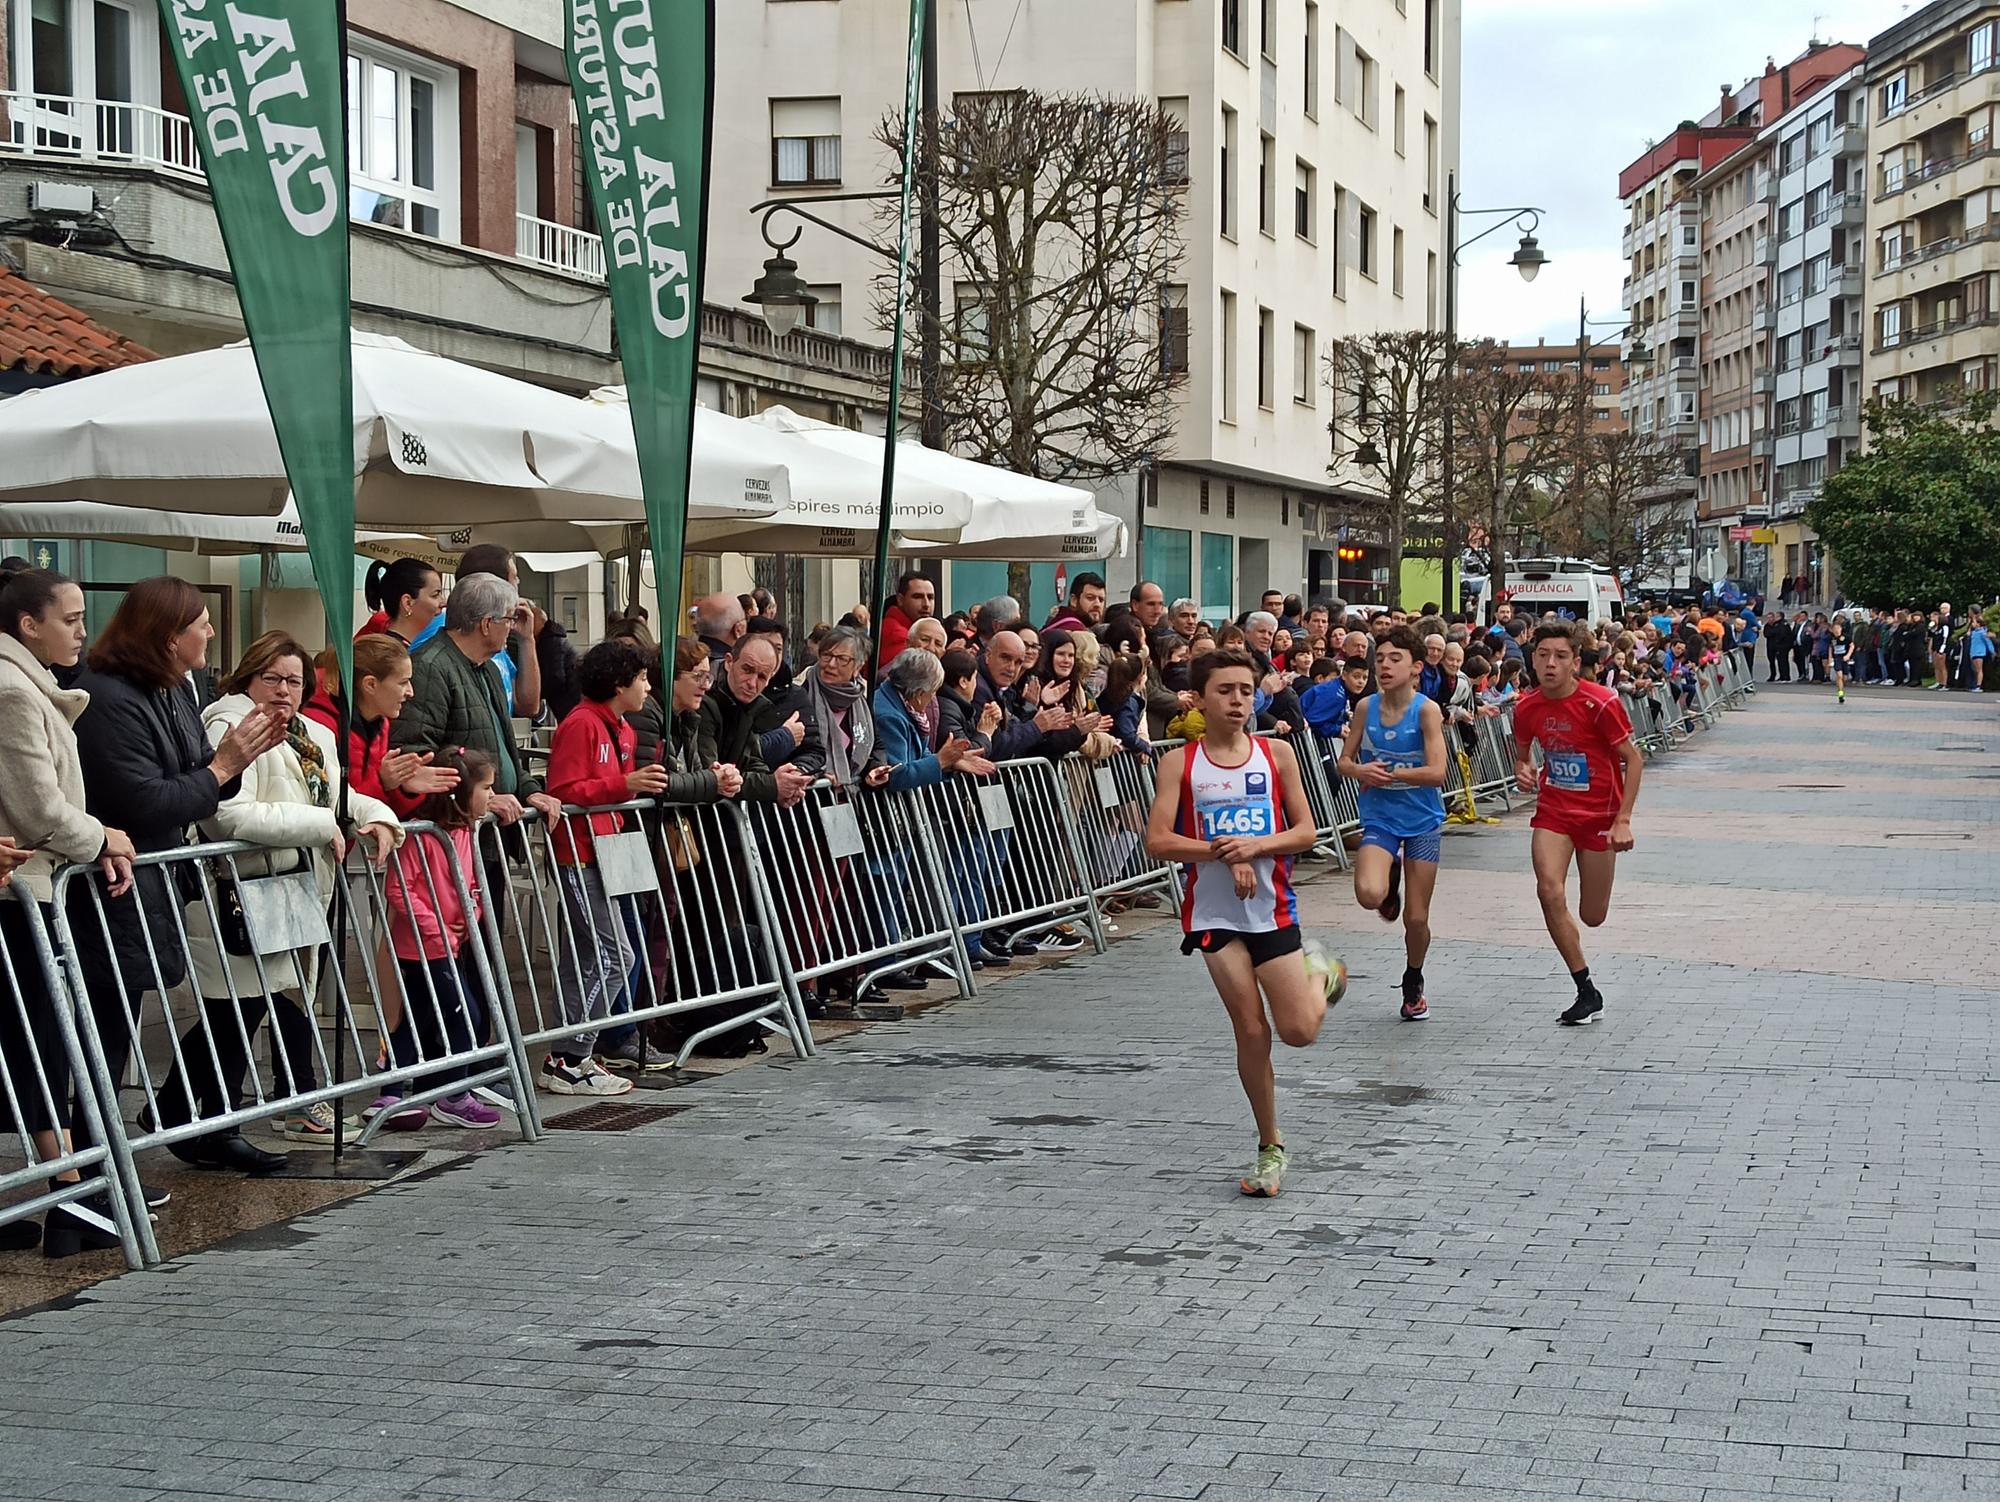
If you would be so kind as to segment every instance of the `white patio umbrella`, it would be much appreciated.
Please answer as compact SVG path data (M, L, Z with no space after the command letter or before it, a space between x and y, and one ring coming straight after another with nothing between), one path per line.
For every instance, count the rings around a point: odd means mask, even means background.
M783 466L790 491L775 511L761 518L703 519L691 515L686 544L690 552L865 556L871 553L879 511L881 480L881 442L858 435L872 455L857 456L805 442L781 428L758 419L731 418L704 408L698 410L698 434L703 424L752 447L764 460ZM959 536L974 511L975 497L948 481L921 475L906 476L898 469L896 509L899 535L931 543L948 542ZM619 412L626 400L626 388L614 385L593 391L591 400L607 411Z
M276 551L302 551L306 545L295 508L289 499L277 517L209 515L81 501L0 502L0 539L70 539L117 542L208 556L228 556ZM598 561L623 533L622 525L586 527L560 522L501 523L480 530L479 538L452 534L429 535L361 529L355 536L356 552L389 560L402 556L419 556L446 572L474 539L507 545L539 572L553 572Z
M904 440L897 447L898 529L892 550L905 554L931 554L971 560L1095 559L1124 554L1124 524L1098 508L1091 491L1044 480ZM902 492L907 478L954 488L972 497L972 511L958 535L942 546L900 526ZM812 419L778 405L747 421L804 442L821 451L872 464L880 475L882 439Z
M507 523L635 523L644 519L635 449L628 424L595 404L419 350L392 337L354 334L356 524L442 535ZM0 501L81 500L213 515L278 516L289 488L251 350L239 344L131 366L16 396L0 405ZM742 444L706 443L697 424L693 514L732 517L769 515L785 500L785 470ZM573 548L576 535L558 531L540 546Z

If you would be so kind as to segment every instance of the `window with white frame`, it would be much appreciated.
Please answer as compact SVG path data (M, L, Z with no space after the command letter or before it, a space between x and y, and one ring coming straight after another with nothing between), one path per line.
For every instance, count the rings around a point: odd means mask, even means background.
M347 64L350 217L357 221L406 230L432 238L457 240L460 232L458 121L458 78L455 70L370 40L350 36Z
M1810 122L1808 128L1808 156L1816 157L1824 152L1830 143L1833 129L1833 118L1831 112L1821 115Z
M838 185L841 180L841 100L837 97L771 99L772 183L781 186L815 186Z
M1185 96L1162 97L1159 102L1166 129L1164 179L1169 185L1186 185L1190 180L1189 98Z
M1879 317L1880 336L1878 342L1882 348L1893 348L1901 343L1902 321L1902 304L1892 302L1881 309Z
M4 30L11 41L13 87L34 96L10 103L12 139L54 152L135 156L147 162L164 149L148 145L157 133L140 129L136 111L118 105L158 106L159 98L157 6L142 0L12 0ZM194 167L191 153L183 161L170 151L161 156L166 165Z
M1315 406L1316 380L1316 334L1310 327L1295 324L1293 334L1293 399L1298 405Z
M1908 101L1908 78L1906 72L1897 74L1882 85L1879 92L1880 106L1880 116L1885 119L1904 108Z
M1993 66L1995 54L1996 32L2000 32L2000 23L1989 21L1975 28L1970 35L1968 72L1973 73L1982 72Z
M957 362L963 364L979 364L990 357L990 303L984 288L976 284L959 283L954 285L954 325Z
M808 292L818 300L806 309L804 322L806 327L828 335L839 336L842 332L842 284L809 284Z

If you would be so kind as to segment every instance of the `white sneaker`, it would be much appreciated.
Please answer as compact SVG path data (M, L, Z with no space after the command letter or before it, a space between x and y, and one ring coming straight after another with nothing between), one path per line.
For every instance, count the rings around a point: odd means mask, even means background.
M591 1058L573 1065L551 1053L543 1062L538 1073L539 1087L551 1093L601 1097L621 1095L634 1089L633 1081L612 1074Z

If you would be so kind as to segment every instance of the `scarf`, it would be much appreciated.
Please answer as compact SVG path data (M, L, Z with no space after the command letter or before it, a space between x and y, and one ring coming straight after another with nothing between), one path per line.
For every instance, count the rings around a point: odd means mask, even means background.
M311 803L317 808L330 808L332 804L332 783L322 751L310 736L305 719L295 714L287 727L286 744L298 759Z
M815 717L827 758L827 776L840 785L852 784L866 767L873 744L872 720L865 699L864 685L860 676L839 686L825 681L816 665L806 676L808 706Z

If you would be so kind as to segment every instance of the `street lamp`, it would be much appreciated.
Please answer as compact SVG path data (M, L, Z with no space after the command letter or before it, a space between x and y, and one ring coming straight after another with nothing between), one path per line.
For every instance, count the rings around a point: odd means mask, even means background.
M1518 246L1509 260L1525 282L1532 283L1550 259L1541 249L1535 234L1544 211L1530 206L1489 209L1463 209L1454 171L1447 177L1445 296L1446 374L1446 400L1443 418L1443 510L1451 511L1455 492L1454 401L1451 386L1457 375L1459 355L1457 348L1457 272L1463 250L1512 223L1521 228ZM1501 502L1495 497L1496 524L1489 529L1489 576L1499 575L1504 552L1496 520ZM1458 238L1458 222L1461 215L1495 218L1497 222L1461 244ZM1445 601L1453 599L1452 558L1443 559ZM1505 577L1494 577L1489 595L1496 602Z
M744 300L760 308L765 322L775 338L783 339L795 331L804 315L819 301L799 275L797 264L785 254L804 232L799 231L781 245L769 240L768 217L765 222L766 241L775 253L763 263L762 271Z
M1383 458L1372 437L1364 437L1353 452L1352 459L1355 464L1363 467L1379 469L1383 464Z

